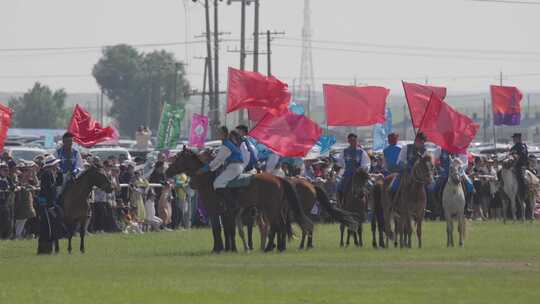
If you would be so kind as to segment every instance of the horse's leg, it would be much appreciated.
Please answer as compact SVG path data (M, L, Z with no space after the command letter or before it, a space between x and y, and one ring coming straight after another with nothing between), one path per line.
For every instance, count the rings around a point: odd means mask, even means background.
M250 250L250 249L246 240L246 239L243 228L243 220L242 216L243 214L243 210L241 207L240 209L237 213L236 218L236 227L238 230L239 235L242 241L242 243L244 247L244 251L247 252Z
M86 231L86 219L81 223L80 234L80 251L81 253L85 253L85 243L84 243Z
M312 231L309 235L308 233L308 240L307 249L310 249L314 248L313 243L313 232Z
M302 237L299 248L300 250L304 249L304 245L306 237L306 232L304 231L302 231Z
M376 231L376 225L377 220L374 213L373 217L372 215L371 223L372 241L372 245L375 249L377 248Z
M446 226L447 238L447 247L450 247L451 245L451 235L452 231L451 224L452 226L451 218L446 213L446 220L447 228Z
M512 200L511 198L511 204L510 202L511 206L509 207L511 207L512 217L513 222L515 222L517 218L516 213L516 198L515 196Z
M519 197L518 200L520 204L521 208L521 220L523 223L526 219L525 217L526 205L524 197L526 197L526 193L524 196L523 194L523 200L522 197Z
M464 246L465 230L465 221L463 216L461 214L458 219L458 223L459 239L459 246L462 247Z
M251 219L247 225L248 237L247 243L248 241L248 246L249 250L253 250L253 233L254 219L249 218Z
M506 224L507 213L508 209L508 203L507 198L503 198L502 201L502 212L503 224Z
M266 224L262 215L258 215L260 216L257 216L257 223L259 228L260 236L260 247L261 251L264 251L266 244L266 243L268 236L268 225Z
M344 247L344 233L345 225L341 224L340 225L340 247Z
M271 225L270 227L268 239L268 242L265 249L265 252L269 252L273 250L274 248L274 243L276 231L275 232L275 227Z
M210 222L212 229L213 239L214 243L212 252L214 253L218 253L224 250L223 245L222 232L220 220L218 215L214 215L210 217Z
M358 245L359 247L363 247L363 232L362 223L360 222L358 227L358 231L356 232L358 235Z
M417 232L418 244L418 248L422 248L422 220L421 218L417 220Z
M58 254L60 250L59 245L59 240L55 235L54 240L54 250L55 254Z

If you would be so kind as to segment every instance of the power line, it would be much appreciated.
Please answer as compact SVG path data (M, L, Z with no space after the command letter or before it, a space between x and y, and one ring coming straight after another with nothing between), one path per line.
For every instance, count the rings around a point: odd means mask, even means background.
M321 50L341 52L356 53L368 54L381 55L386 55L406 57L440 58L459 59L469 60L490 61L496 61L519 62L540 62L540 58L536 59L529 58L527 59L507 57L483 57L462 55L446 54L424 53L398 52L375 50L369 50L353 49L332 47L328 47L312 46L312 49L317 50ZM282 44L273 44L277 47L290 48L301 48L302 46L298 45Z
M428 51L450 53L466 53L489 54L519 55L523 55L540 56L540 52L523 51L509 50L499 50L479 49L457 48L443 48L420 46L387 44L373 43L354 41L323 40L310 40L314 43L324 44L347 45L351 45L389 49L421 50ZM287 38L280 38L281 40L298 41L303 41L299 38L285 37Z
M469 0L467 1L476 2L481 2L494 3L509 4L528 5L540 5L540 2L528 1L519 1L501 0Z

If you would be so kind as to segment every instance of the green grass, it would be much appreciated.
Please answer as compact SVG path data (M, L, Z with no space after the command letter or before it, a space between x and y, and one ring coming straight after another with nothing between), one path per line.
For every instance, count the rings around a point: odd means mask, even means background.
M154 233L139 235L107 234L90 236L87 240L87 253L83 255L77 252L70 256L65 253L66 242L62 240L63 252L56 256L35 256L36 241L0 241L0 303L203 303L539 303L540 296L540 223L513 224L469 222L465 248L446 248L445 227L443 223L429 223L425 225L424 249L405 249L375 250L370 247L371 237L366 233L368 248L338 248L338 227L334 225L316 225L315 249L307 252L297 250L298 241L293 241L286 253L263 254L259 252L213 255L209 254L211 239L209 230L200 230Z

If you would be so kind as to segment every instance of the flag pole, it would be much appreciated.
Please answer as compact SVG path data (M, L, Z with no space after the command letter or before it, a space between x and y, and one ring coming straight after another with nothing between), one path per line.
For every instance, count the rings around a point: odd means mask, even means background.
M425 111L419 126L421 127L425 119L427 112L427 111L429 108L430 104L431 104L434 93L433 91L430 97L430 99L427 106L426 107Z
M413 128L414 137L416 137L416 130L414 126L413 118L410 107L409 100L408 101L406 90L404 85L404 81L402 79L402 85L404 90L405 96L406 101L409 112L411 119L411 123ZM404 116L403 124L404 122L404 127L406 122L405 117ZM406 128L405 126L404 128Z

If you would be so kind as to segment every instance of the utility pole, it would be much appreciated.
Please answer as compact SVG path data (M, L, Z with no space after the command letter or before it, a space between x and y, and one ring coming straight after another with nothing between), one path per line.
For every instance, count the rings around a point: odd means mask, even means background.
M527 94L527 115L526 119L528 119L532 117L530 114L530 94Z
M101 88L101 92L100 107L100 122L103 127L104 121L104 92L103 88Z
M254 7L255 12L254 21L254 46L253 44L254 49L253 70L253 71L258 72L258 65L259 45L259 0L255 0Z
M207 59L209 63L207 67L208 77L208 82L209 88L208 86L209 98L209 108L212 109L212 106L215 95L213 94L214 90L213 74L212 63L212 58L211 35L210 19L209 2L211 0L205 0L204 6L205 6L206 37L207 55ZM211 138L214 138L214 136L217 136L216 129L213 127L215 123L213 121L213 116L210 117L211 121Z
M246 2L245 0L241 0L241 31L240 52L240 70L244 70L245 68L245 60L246 56L245 51L245 33L246 11ZM240 109L238 119L238 123L240 124L244 124L245 116L245 111L244 109Z
M267 30L266 34L267 42L267 75L270 76L272 75L271 70L271 34L270 30Z
M149 76L149 88L148 93L147 106L146 126L150 129L151 112L152 94L153 89L152 78L152 73L151 69L148 70Z
M485 97L483 100L483 141L486 142L487 140L487 103Z
M210 64L208 56L207 58L206 56L205 61L203 77L203 89L202 93L203 93L201 101L201 109L200 114L203 115L204 115L205 111L205 105L206 89L207 79L209 72L208 74Z
M214 101L212 111L212 137L216 139L217 133L217 129L220 123L219 106L220 102L219 101L219 36L218 13L218 1L216 0L214 2L214 55L214 61L215 67L214 71L215 75L214 82L215 89L214 90Z

